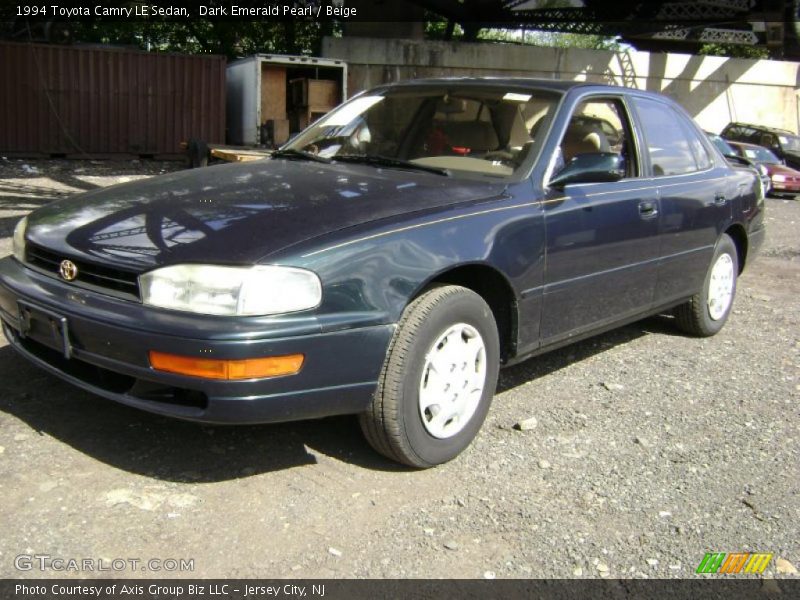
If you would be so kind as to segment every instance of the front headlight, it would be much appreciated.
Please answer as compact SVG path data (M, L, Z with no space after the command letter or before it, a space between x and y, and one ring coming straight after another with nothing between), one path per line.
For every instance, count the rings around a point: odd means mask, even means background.
M786 177L783 175L779 174L775 174L773 175L772 176L772 181L775 182L782 183L786 181Z
M14 229L12 243L12 251L15 258L21 262L24 262L25 258L25 250L26 246L25 235L26 234L28 218L26 216L18 222Z
M322 293L320 280L314 272L291 267L264 265L241 267L185 264L161 268L139 276L142 299L145 304L171 309L205 314L239 316L249 316L287 313L314 308L320 304Z

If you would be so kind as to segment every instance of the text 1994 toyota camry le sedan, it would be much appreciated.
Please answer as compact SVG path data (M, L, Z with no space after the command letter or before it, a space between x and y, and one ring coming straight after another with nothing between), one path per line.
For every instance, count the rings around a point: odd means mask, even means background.
M499 367L653 313L673 309L678 325L696 336L716 334L729 316L739 273L763 241L763 197L754 172L730 166L681 108L662 96L609 86L533 80L442 79L383 86L357 96L310 127L267 160L184 172L90 192L35 210L14 232L14 256L0 260L0 308L5 334L16 351L47 370L95 394L156 413L211 423L271 422L357 413L368 441L387 457L422 468L452 459L474 439L490 407Z

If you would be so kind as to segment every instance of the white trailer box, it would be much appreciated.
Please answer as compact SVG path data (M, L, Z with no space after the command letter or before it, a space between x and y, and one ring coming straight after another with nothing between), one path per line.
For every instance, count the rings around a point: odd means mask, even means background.
M258 54L231 62L226 68L226 106L227 144L243 146L255 146L259 145L276 146L282 144L289 135L305 127L312 121L347 99L347 64L339 60L300 56Z

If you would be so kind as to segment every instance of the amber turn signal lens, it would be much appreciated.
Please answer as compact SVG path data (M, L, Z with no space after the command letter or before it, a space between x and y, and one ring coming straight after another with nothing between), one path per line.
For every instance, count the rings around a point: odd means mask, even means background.
M150 350L149 357L151 366L155 369L161 371L210 379L233 380L263 378L294 374L298 372L304 363L304 355L300 354L237 360L225 360L198 358L163 353Z

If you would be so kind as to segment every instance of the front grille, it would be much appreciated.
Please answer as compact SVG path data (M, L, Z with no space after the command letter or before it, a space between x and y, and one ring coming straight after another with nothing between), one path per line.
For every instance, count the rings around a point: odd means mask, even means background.
M76 266L78 270L77 278L71 283L83 284L89 287L114 292L129 297L139 298L138 273L113 267L103 266L75 259L58 254L28 241L26 251L26 260L30 265L38 268L58 278L60 263L68 257Z

